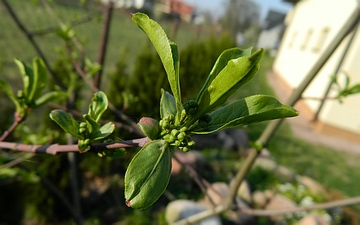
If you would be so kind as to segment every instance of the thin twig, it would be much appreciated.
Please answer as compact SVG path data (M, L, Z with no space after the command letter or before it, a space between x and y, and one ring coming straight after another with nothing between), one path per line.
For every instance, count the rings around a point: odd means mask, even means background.
M0 148L4 148L24 152L29 152L39 154L37 153L42 153L55 155L59 153L74 152L80 152L77 145L61 145L57 144L47 145L29 145L17 143L7 142L0 142ZM97 152L102 151L108 149L108 150L120 148L125 148L142 147L151 140L146 137L142 138L118 142L108 143L104 143L92 144L89 151L93 152Z
M214 207L215 205L215 204L212 198L208 194L207 189L210 188L218 195L222 197L222 195L214 189L212 187L210 183L205 179L191 166L182 162L176 154L174 154L173 157L182 167L184 167L189 176L195 181L200 188L202 192L206 194L210 202Z
M64 106L58 104L52 103L48 103L47 105L53 108L60 109L67 112L71 113L74 116L81 118L84 114L78 111L73 109L71 110ZM131 133L138 133L134 127L132 126L126 125L126 124L114 121L110 121L115 124L116 128L126 130ZM110 122L109 120L100 119L99 122L104 124ZM143 135L142 133L141 135Z
M0 141L2 141L6 139L15 129L24 119L24 117L20 116L20 114L16 112L14 114L14 121L10 127L10 128L5 131L4 132L0 138Z
M67 48L68 54L73 65L77 73L83 80L91 89L94 92L98 92L99 90L87 77L85 72L82 69L80 63L74 60L71 56L71 50L69 46L67 46ZM108 102L108 106L110 110L114 112L119 118L125 122L126 122L133 128L132 131L137 134L143 135L142 131L139 128L136 124L136 123L123 113L119 110L110 102Z
M58 86L65 90L67 88L66 87L51 68L50 64L47 59L45 55L36 42L31 34L22 23L10 5L6 0L2 0L3 3L10 15L13 20L17 26L24 34L27 38L35 50L42 59L48 70L52 76Z
M9 168L14 166L20 163L33 157L35 155L31 153L27 153L23 155L22 156L15 159L7 163L0 166L0 170L3 169Z
M53 33L58 29L59 29L58 25L57 27L50 27L43 29L38 30L30 32L31 35L35 37L36 36L41 36ZM93 20L94 16L86 15L88 16L86 16L79 20L70 22L70 25L73 27L79 26L84 24Z
M97 61L101 67L100 69L94 77L93 81L93 85L98 88L100 88L102 74L105 63L105 58L108 42L109 33L110 29L110 25L112 20L112 13L114 8L114 4L113 1L109 1L107 5L106 6L104 14L104 23L100 42L100 46L98 54L98 59Z

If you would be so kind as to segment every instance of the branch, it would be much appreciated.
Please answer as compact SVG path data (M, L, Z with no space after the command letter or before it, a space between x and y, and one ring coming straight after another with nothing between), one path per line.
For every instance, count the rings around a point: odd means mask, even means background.
M71 57L71 49L67 45L68 54L73 65L73 66L78 74L91 89L94 92L98 92L99 90L87 77L85 72L82 69L80 64ZM143 135L142 131L139 129L135 122L119 110L110 102L108 102L108 106L110 110L111 110L122 120L126 122L133 128L132 131L137 134Z
M59 153L72 152L79 152L78 146L74 144L75 145L61 145L57 144L47 145L29 145L17 143L7 142L0 142L0 148L4 148L13 150L17 151L35 153L35 154L42 153L55 155ZM119 142L109 143L104 143L92 144L89 151L94 152L98 152L106 149L129 148L138 147L142 147L151 140L146 137L144 138L136 139L123 141Z
M306 100L315 100L319 101L332 100L336 100L339 98L337 97L326 97L322 98L318 97L301 97L301 99Z
M14 130L24 119L24 117L20 116L20 114L16 112L14 114L14 121L10 128L8 130L4 131L4 132L0 138L0 142L6 139Z
M29 32L21 22L16 14L6 0L2 0L3 3L10 15L13 20L17 26L24 34L27 38L33 47L40 57L41 58L42 58L48 70L52 76L58 86L65 90L67 88L66 87L57 76L55 72L52 70L50 65L45 55L42 51L38 45L35 41L32 34Z
M106 6L104 14L104 23L100 43L100 48L98 54L98 62L101 67L97 74L94 76L93 85L98 88L100 88L102 74L104 66L108 40L112 15L113 9L114 9L114 5L113 1L109 1L107 5Z
M210 202L214 207L215 205L215 204L213 200L206 190L209 188L213 190L217 195L221 196L221 194L211 186L209 182L201 176L200 175L193 167L189 165L184 163L175 153L173 156L173 158L183 167L184 167L189 176L195 181L200 188L202 192L206 194Z
M135 129L134 126L126 125L126 124L114 121L112 121L100 119L99 122L105 124L105 123L110 122L114 123L117 128L129 131L130 133L134 133L143 135L143 133L138 132L137 125ZM82 118L83 114L84 113L79 112L78 110L70 109L64 106L53 103L48 103L48 105L54 108L63 110L77 117Z

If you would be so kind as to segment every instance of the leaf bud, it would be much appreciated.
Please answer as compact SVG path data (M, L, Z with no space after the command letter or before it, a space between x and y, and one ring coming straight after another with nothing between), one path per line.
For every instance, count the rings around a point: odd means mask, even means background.
M138 125L145 135L151 139L152 140L157 139L159 135L160 131L160 127L158 122L154 119L149 117L145 117L141 118L138 124Z
M187 131L187 127L185 126L181 128L180 131L181 132L186 132Z
M172 135L176 137L180 132L179 130L175 129L174 128L171 132Z
M184 140L186 136L185 132L180 132L177 137L179 141L183 141Z
M177 140L174 142L174 144L176 147L180 147L181 145L181 141Z
M184 152L188 152L190 149L189 148L185 146L186 147L179 148Z

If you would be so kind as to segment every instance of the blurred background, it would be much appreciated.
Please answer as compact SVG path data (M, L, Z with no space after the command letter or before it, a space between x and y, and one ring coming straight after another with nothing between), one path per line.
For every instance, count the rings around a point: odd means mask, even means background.
M101 80L95 84L108 95L109 100L131 120L137 122L142 116L149 116L159 119L159 109L160 87L169 90L165 72L157 55L146 35L131 20L131 13L144 12L161 25L172 41L179 46L181 87L184 101L195 98L218 56L226 49L235 47L259 49L264 47L265 53L257 76L233 95L229 102L253 94L264 94L275 95L284 103L287 99L341 33L342 29L354 21L353 15L358 8L358 2L354 0L339 1L333 0L131 0L30 0L0 0L0 78L9 82L15 92L23 87L21 77L13 59L18 58L30 65L34 57L46 58L50 76L54 74L77 94L73 104L82 113L86 113L93 92L78 75L77 65L85 71L84 77L95 80L101 73ZM0 154L0 224L167 224L169 220L166 210L169 202L186 198L196 204L207 198L203 189L186 170L184 165L191 165L210 185L220 182L229 183L241 165L249 147L260 135L267 123L259 123L239 129L228 130L207 139L196 137L196 149L186 156L179 153L178 157L183 159L183 166L174 162L172 175L168 189L154 206L145 210L134 210L126 207L123 194L123 181L125 170L136 150L129 150L124 158L116 159L91 154L32 155L1 149ZM358 55L360 40L355 28L350 30L335 51L322 67L316 78L295 108L300 111L301 118L281 126L262 157L271 162L286 167L285 173L273 170L261 163L252 170L247 178L247 196L239 194L245 205L252 208L267 208L255 200L255 193L264 197L264 193L281 194L295 204L303 204L310 199L313 204L360 195L360 141L359 96L349 96L341 101L335 100L325 101L338 93L337 87L360 83ZM66 143L66 138L61 131L48 117L50 111L65 103L56 102L43 108L34 110L7 141L35 144ZM223 224L296 224L311 213L277 218L259 216L243 221L239 215L223 215L218 219ZM316 212L329 224L359 224L360 206L352 206ZM108 111L102 117L121 124L111 138L115 141L140 137L124 119ZM0 91L0 129L2 134L12 123L12 117L15 107L4 93ZM298 176L311 178L318 186L312 189ZM61 89L55 80L49 79L48 89ZM8 166L14 160L18 161L15 166ZM337 86L330 80L337 77Z

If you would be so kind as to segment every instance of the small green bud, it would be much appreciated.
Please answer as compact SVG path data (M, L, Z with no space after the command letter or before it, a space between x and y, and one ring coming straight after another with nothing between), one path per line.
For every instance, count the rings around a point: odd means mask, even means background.
M79 128L79 134L83 134L86 133L86 128Z
M80 128L86 128L87 126L86 122L81 122L79 125Z
M186 128L185 126L181 128L180 131L181 132L186 132L187 130L187 126Z
M185 102L183 106L185 110L188 115L194 115L198 106L198 103L194 100L190 100L186 102L186 104Z
M183 141L184 140L186 136L185 132L180 132L177 137L179 141Z
M149 117L145 117L141 118L138 124L138 125L145 135L151 139L152 140L157 139L159 135L160 131L160 127L158 122L154 119Z
M188 152L190 149L187 147L184 147L180 148L183 152Z
M169 143L173 143L176 139L176 137L175 136L171 134L172 135L169 135L168 143L169 141Z
M191 148L195 146L195 142L192 140L188 142L187 145L187 146Z
M179 130L175 129L174 128L171 132L172 135L176 137L180 132Z
M89 139L85 139L84 142L85 145L89 145L91 142L91 140Z
M180 147L181 145L181 141L177 140L176 140L174 144L176 147Z

